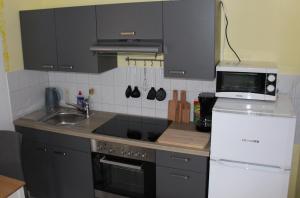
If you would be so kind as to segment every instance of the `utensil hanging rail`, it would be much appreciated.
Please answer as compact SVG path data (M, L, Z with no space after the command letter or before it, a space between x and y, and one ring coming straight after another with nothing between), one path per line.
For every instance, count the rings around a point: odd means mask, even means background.
M127 57L126 60L127 62L134 61L140 62L138 61L143 62L147 61L154 62L164 62L164 60L162 59L149 59L137 58L133 58Z

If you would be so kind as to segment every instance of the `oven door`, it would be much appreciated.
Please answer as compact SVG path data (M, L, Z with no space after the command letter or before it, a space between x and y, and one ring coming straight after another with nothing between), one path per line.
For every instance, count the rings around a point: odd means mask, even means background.
M260 73L242 72L218 71L217 74L217 85L216 90L217 94L215 94L219 97L232 97L237 98L256 99L260 99L259 97L263 97L261 99L264 99L264 96L266 92L266 77L267 77L265 73Z
M123 158L97 153L92 153L93 157L93 167L94 181L95 193L96 197L107 198L119 198L123 197L140 198L155 198L156 191L155 182L155 164L153 163Z

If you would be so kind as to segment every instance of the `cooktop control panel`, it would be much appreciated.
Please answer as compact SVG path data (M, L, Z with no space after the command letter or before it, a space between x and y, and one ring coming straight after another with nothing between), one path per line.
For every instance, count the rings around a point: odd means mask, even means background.
M104 141L91 140L92 152L94 152L115 156L138 160L151 162L155 162L155 150L151 149L144 148L126 145L126 144L115 143Z

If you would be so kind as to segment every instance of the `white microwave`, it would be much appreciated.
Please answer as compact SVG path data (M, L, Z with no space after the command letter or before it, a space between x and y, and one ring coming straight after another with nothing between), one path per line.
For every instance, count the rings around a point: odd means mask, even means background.
M271 63L257 62L245 62L237 63L225 62L221 62L216 68L216 97L233 98L245 99L256 100L262 100L275 101L277 98L277 86L278 70L276 66Z

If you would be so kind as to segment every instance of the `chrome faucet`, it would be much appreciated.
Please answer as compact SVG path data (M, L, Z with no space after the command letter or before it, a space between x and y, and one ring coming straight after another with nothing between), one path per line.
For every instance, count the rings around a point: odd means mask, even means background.
M89 100L88 98L83 100L83 105L81 106L77 104L67 103L65 104L71 106L75 108L79 111L85 114L86 118L88 119L90 116L90 107Z

